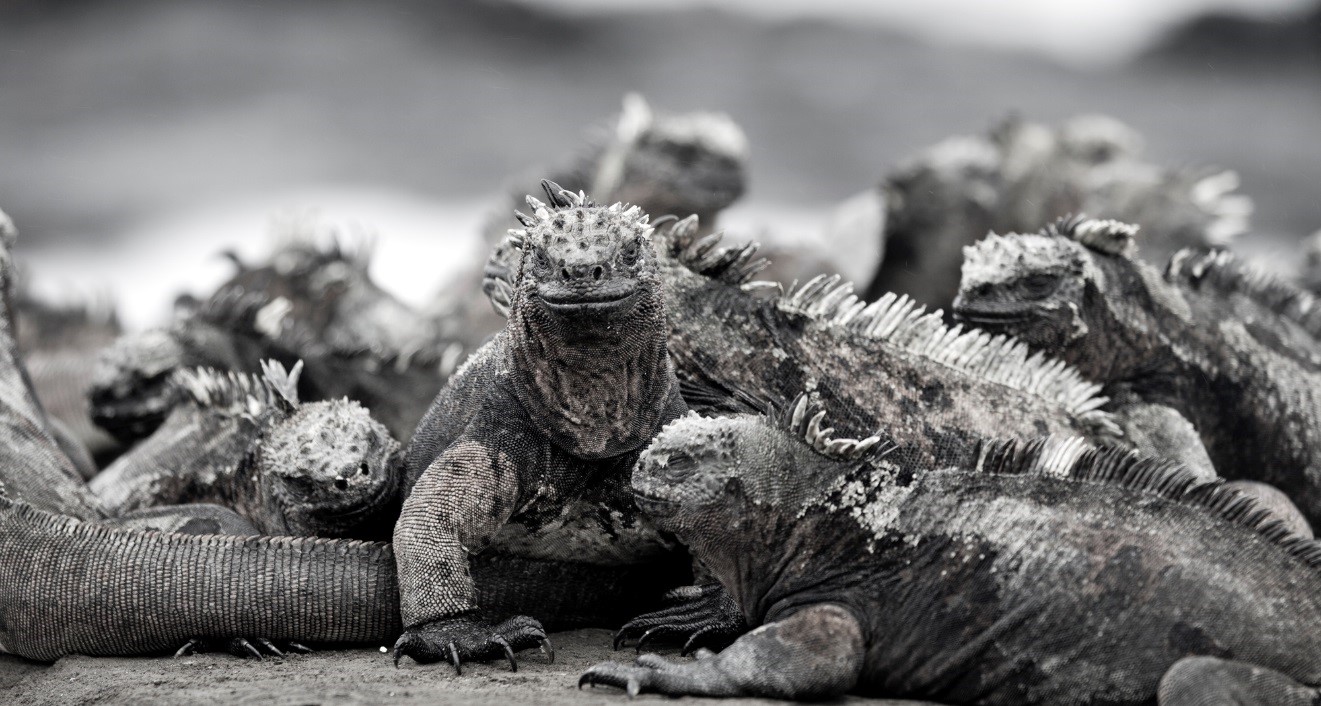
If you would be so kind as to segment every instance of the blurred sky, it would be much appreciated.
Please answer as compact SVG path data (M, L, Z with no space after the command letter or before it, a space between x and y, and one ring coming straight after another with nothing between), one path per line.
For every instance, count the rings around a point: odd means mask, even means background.
M21 230L20 254L44 289L61 293L112 290L134 327L161 320L179 290L204 292L227 273L216 252L230 246L253 258L269 248L265 227L274 212L314 210L333 220L373 225L379 234L377 277L389 288L423 305L482 253L477 224L504 195L509 176L561 161L580 146L587 131L607 125L625 93L640 90L657 109L726 111L746 130L751 148L749 191L722 223L738 237L818 238L833 204L874 185L903 159L948 136L984 131L1013 112L1051 124L1080 113L1109 113L1145 135L1151 159L1172 165L1214 165L1236 169L1258 206L1254 243L1291 258L1294 239L1321 227L1321 92L1317 62L1274 56L1272 42L1257 42L1258 64L1215 42L1182 59L1145 54L1155 36L1204 10L1229 7L1286 21L1318 0L926 0L922 2L689 0L643 3L639 0L426 0L227 2L196 0L0 0L0 204Z
M921 0L914 2L891 0L658 0L526 0L582 12L625 9L648 10L694 7L717 8L775 20L810 17L868 21L933 39L1005 49L1037 51L1067 62L1088 65L1118 61L1148 47L1170 28L1208 11L1225 11L1262 19L1284 18L1306 11L1315 4L1310 0Z

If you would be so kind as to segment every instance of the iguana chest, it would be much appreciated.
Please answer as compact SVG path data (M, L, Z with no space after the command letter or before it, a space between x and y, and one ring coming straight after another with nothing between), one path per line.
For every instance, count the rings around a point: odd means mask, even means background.
M676 546L673 540L662 536L645 516L637 510L625 486L627 475L610 474L593 482L579 494L566 495L563 488L550 483L540 486L533 497L497 532L488 551L527 558L602 565L626 565L643 563L674 550Z

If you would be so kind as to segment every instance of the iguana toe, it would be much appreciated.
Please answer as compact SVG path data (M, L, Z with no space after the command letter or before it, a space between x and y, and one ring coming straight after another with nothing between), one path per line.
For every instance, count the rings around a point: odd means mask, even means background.
M615 636L613 647L617 650L633 636L638 635L637 649L639 653L652 638L666 636L685 638L682 653L686 654L701 646L724 647L746 631L746 624L741 612L726 591L717 584L698 587L687 587L671 592L671 597L679 602L675 605L637 617L622 626Z
M508 660L511 670L517 672L518 666L515 654L519 650L540 646L553 661L553 648L548 651L544 648L549 644L544 630L538 622L525 616L517 616L495 626L465 618L458 618L436 621L409 628L394 645L393 658L396 668L403 656L411 657L416 663L427 664L447 659L455 667L456 673L462 675L462 662L476 660L481 661L503 657Z
M578 685L579 690L585 685L594 687L600 684L624 689L630 698L637 696L645 690L656 690L655 678L656 670L647 666L633 665L626 665L616 662L604 662L588 669L580 678Z

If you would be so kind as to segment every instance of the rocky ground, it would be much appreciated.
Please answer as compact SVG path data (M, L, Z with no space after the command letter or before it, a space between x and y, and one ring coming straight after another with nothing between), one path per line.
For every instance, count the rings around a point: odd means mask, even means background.
M628 700L621 691L604 687L580 691L575 687L582 670L602 660L628 657L631 652L611 653L608 630L582 630L552 635L557 655L553 665L535 651L523 653L518 672L511 672L505 663L468 665L459 677L446 665L421 666L405 660L397 670L390 666L388 657L375 650L330 651L255 662L218 654L197 655L184 658L108 658L68 657L48 666L10 657L0 657L0 701L9 705L128 703L143 706L150 704L209 703L280 705L364 703L415 704L622 704ZM849 697L839 703L917 706L915 702L880 701ZM781 703L757 699L721 701L732 705ZM652 694L641 699L673 701Z

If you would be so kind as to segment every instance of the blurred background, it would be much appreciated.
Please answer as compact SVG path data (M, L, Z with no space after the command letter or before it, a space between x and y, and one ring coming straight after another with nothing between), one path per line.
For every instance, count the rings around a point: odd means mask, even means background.
M608 124L626 91L639 91L659 110L724 110L744 128L750 145L749 189L721 224L772 238L819 238L833 205L876 183L901 160L952 134L982 133L1010 114L1052 123L1080 113L1109 113L1143 134L1151 160L1172 165L1215 165L1236 170L1257 208L1244 247L1287 266L1299 239L1321 227L1321 6L1314 0L1000 0L935 0L902 4L849 0L598 0L205 2L186 0L0 0L0 203L21 231L20 254L40 290L66 296L109 292L130 328L162 321L178 291L207 291L230 271L214 253L229 245L254 256L267 252L266 226L274 214L312 211L377 232L377 281L412 302L423 303L484 251L479 227L513 175L572 153L592 125Z

